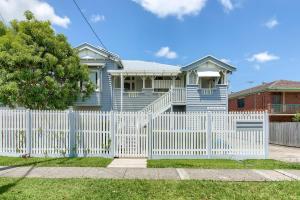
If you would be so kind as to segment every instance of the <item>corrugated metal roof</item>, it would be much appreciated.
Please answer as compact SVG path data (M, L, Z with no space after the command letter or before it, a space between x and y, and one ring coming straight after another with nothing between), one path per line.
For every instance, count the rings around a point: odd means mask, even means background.
M233 98L240 97L256 93L266 91L299 91L300 93L300 82L298 81L281 80L277 80L269 83L265 83L261 85L246 89L229 95L229 98Z
M153 62L144 61L138 60L122 60L123 66L124 66L124 70L133 71L140 70L145 71L180 71L180 67L179 66L164 64Z
M110 72L121 73L180 73L180 66L171 65L158 63L154 62L150 62L137 60L122 60L122 63L124 68L119 70L110 70Z

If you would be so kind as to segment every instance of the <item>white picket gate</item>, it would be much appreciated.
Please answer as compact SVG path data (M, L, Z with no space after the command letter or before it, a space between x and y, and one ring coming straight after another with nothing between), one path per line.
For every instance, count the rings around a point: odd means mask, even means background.
M127 112L123 113L123 112L113 114L114 118L114 155L117 157L148 157L148 129L149 131L148 124L149 122L148 115L143 112Z
M172 158L266 158L268 154L268 113L260 112L229 113L223 112L201 112L179 113L165 113L161 114L140 112L110 112L74 111L70 110L64 111L10 110L0 110L0 155L20 156L27 153L33 156L81 156L124 157L147 157L151 159Z

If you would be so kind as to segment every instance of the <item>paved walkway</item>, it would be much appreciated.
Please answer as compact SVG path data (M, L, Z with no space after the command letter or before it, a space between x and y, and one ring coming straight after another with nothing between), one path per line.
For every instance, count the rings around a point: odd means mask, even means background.
M143 158L138 159L122 158L116 158L118 159L114 159L108 166L108 168L147 168L147 159L141 159Z
M269 145L269 158L272 159L288 162L300 162L300 148L293 147L289 147L276 145Z
M252 170L226 169L178 169L158 168L160 169L152 168L145 169L139 168L136 169L132 168L101 168L67 167L0 167L0 177L14 177L49 178L84 178L107 179L132 179L175 180L210 180L233 181L285 181L300 180L300 170Z

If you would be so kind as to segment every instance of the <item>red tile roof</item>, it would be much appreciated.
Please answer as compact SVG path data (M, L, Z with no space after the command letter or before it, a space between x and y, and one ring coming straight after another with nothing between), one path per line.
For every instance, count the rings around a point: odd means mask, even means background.
M237 92L233 93L229 95L229 98L234 98L256 93L260 92L269 91L299 91L300 93L300 82L298 81L281 80L277 80L269 83L265 83L261 85L260 85L247 89Z

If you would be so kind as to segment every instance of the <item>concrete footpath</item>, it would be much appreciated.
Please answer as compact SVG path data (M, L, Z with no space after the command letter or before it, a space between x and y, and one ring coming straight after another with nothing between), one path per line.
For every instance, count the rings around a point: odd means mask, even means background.
M0 177L19 177L38 178L83 178L106 179L136 179L159 180L209 180L232 181L289 181L300 180L300 170L265 170L231 169L187 169L153 168L148 168L144 169L140 168L101 168L79 167L8 167L2 166L0 169Z

